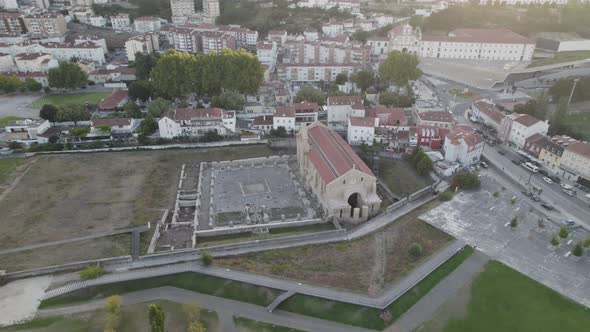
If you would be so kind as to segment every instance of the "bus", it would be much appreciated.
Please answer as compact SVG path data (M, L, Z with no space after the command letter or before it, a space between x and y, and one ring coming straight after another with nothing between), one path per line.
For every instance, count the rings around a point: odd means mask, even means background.
M534 173L538 172L538 167L533 164L530 162L527 162L522 164L522 166L526 169Z

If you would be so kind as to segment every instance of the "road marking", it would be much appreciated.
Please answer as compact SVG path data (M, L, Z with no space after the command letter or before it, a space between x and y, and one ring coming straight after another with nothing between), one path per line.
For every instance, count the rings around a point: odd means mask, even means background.
M489 210L489 211L493 211L495 208L495 206L492 206Z
M569 245L574 241L570 239L567 243L567 245Z
M508 222L503 226L505 227L509 226L510 222Z
M563 256L565 257L569 257L569 256L571 253L571 251L569 251Z

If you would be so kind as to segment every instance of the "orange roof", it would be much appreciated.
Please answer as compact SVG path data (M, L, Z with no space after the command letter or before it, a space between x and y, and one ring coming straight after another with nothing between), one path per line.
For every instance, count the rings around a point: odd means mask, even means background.
M219 108L196 109L182 108L177 108L166 112L163 117L167 117L175 121L189 120L193 119L202 118L214 118L221 119L223 114L223 110Z
M113 109L115 108L128 97L128 91L124 90L119 90L118 91L114 91L111 95L103 99L98 105L100 109Z
M357 117L351 116L350 119L349 117L351 126L363 127L374 128L375 126L375 117Z
M275 107L274 116L277 117L295 117L296 111L294 107L292 106L277 106Z

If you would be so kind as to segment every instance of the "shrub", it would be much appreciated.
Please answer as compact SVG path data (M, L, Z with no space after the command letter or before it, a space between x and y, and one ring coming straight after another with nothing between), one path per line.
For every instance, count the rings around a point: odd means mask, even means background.
M87 280L90 279L94 279L99 277L104 274L105 274L104 268L101 266L97 264L98 265L90 265L85 268L81 271L80 272L80 278Z
M420 244L414 242L414 243L411 244L408 249L408 253L415 258L416 258L422 255L423 250Z
M510 201L512 206L513 205L515 204L517 200L516 197L512 197Z
M500 193L496 191L496 192L493 193L493 197L496 198L498 198L500 195Z
M212 264L213 262L213 257L210 253L206 252L202 252L201 254L201 258L202 262L205 266L208 266Z
M451 188L453 189L457 188L466 189L474 189L479 188L480 184L479 178L476 173L464 172L457 172L453 177L451 181Z
M518 221L517 217L514 217L510 222L510 226L513 228L517 227L518 225Z
M582 243L577 243L572 251L572 254L577 257L579 257L583 255L583 248Z
M568 227L562 226L560 229L559 233L559 237L564 238L564 239L567 238L569 234L569 230L566 228Z
M439 200L442 201L448 201L452 199L454 195L453 194L452 192L448 191L443 191L439 196Z
M104 308L105 312L105 331L116 331L116 330L120 324L121 318L121 299L119 295L115 295L108 298Z
M590 247L590 237L582 241L582 246L585 248Z
M559 245L560 241L560 238L557 234L553 236L550 242L551 244L551 245L555 246Z
M166 315L160 305L154 304L149 304L148 309L149 323L151 328L151 332L165 332L165 323Z

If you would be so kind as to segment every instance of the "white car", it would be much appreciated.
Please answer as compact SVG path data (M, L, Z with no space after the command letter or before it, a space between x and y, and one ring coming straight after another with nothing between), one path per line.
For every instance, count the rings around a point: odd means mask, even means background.
M561 187L564 189L568 190L573 189L573 186L572 186L568 184L563 183L562 182Z
M544 181L549 184L552 184L553 182L550 178L546 177L543 177L543 181Z

